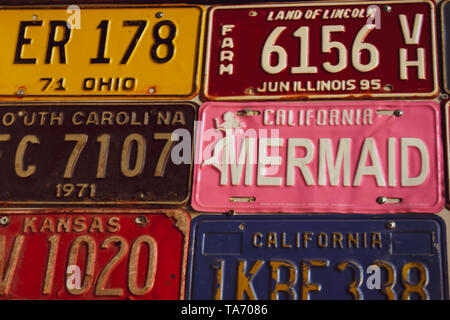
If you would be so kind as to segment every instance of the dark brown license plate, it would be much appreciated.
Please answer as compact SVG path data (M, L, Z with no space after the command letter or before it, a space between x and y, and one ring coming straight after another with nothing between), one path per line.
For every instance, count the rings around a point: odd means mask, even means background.
M188 200L190 189L191 161L191 139L196 110L192 103L136 104L90 104L85 104L0 106L0 203L5 206L16 205L107 204L183 204Z

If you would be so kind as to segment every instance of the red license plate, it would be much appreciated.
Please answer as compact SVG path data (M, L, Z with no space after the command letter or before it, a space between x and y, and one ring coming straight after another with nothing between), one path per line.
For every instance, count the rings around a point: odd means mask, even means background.
M242 212L325 212L362 213L419 212L439 212L443 206L442 149L440 131L439 105L432 101L362 101L330 102L211 102L203 104L200 109L201 129L197 137L196 161L194 175L192 205L197 211L224 212L231 210Z
M171 210L89 211L62 211L22 213L8 212L0 214L0 299L179 299L184 297L185 272L190 218L184 210Z
M328 98L407 97L434 97L438 91L437 81L434 4L430 1L367 2L347 3L317 3L252 5L242 6L221 6L212 8L209 13L209 29L204 96L213 100L286 98L284 99Z

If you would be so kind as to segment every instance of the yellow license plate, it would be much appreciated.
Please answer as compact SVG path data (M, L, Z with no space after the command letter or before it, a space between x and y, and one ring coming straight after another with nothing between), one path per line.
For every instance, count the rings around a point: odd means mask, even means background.
M119 6L92 6L0 8L0 38L2 42L0 53L0 96L17 98L62 97L131 97L157 99L184 97L193 97L197 92L198 88L203 18L203 8L196 6Z

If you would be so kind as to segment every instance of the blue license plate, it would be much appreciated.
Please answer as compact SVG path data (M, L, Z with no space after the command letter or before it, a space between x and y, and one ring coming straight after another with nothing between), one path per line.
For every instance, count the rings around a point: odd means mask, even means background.
M444 86L447 93L450 93L450 1L446 0L441 5L441 23L442 45L443 53L442 57L443 61L443 74Z
M344 216L315 214L302 216L246 215L232 216L208 215L195 217L192 224L186 299L219 299L228 300L251 299L277 300L286 299L446 299L448 294L445 230L444 221L435 215L377 215L369 217L361 215Z

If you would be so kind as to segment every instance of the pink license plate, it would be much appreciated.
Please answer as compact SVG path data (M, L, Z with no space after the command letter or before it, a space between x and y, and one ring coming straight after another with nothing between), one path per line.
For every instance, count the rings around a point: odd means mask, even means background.
M247 100L280 98L289 99L330 98L404 97L434 97L438 92L436 62L435 23L434 4L430 1L362 1L350 3L340 2L335 3L315 1L295 4L268 4L240 6L223 6L211 8L209 14L204 96L212 100Z
M240 212L331 212L354 213L439 212L443 205L443 171L439 105L430 101L362 101L352 102L288 103L284 102L244 103L204 103L200 109L200 125L198 130L192 204L193 208L199 211L223 212L233 210Z
M447 158L447 183L450 183L450 100L446 102L445 109L446 118L445 120L446 126L445 124L446 130L446 137L447 155L446 160ZM447 190L447 207L450 208L450 190Z

